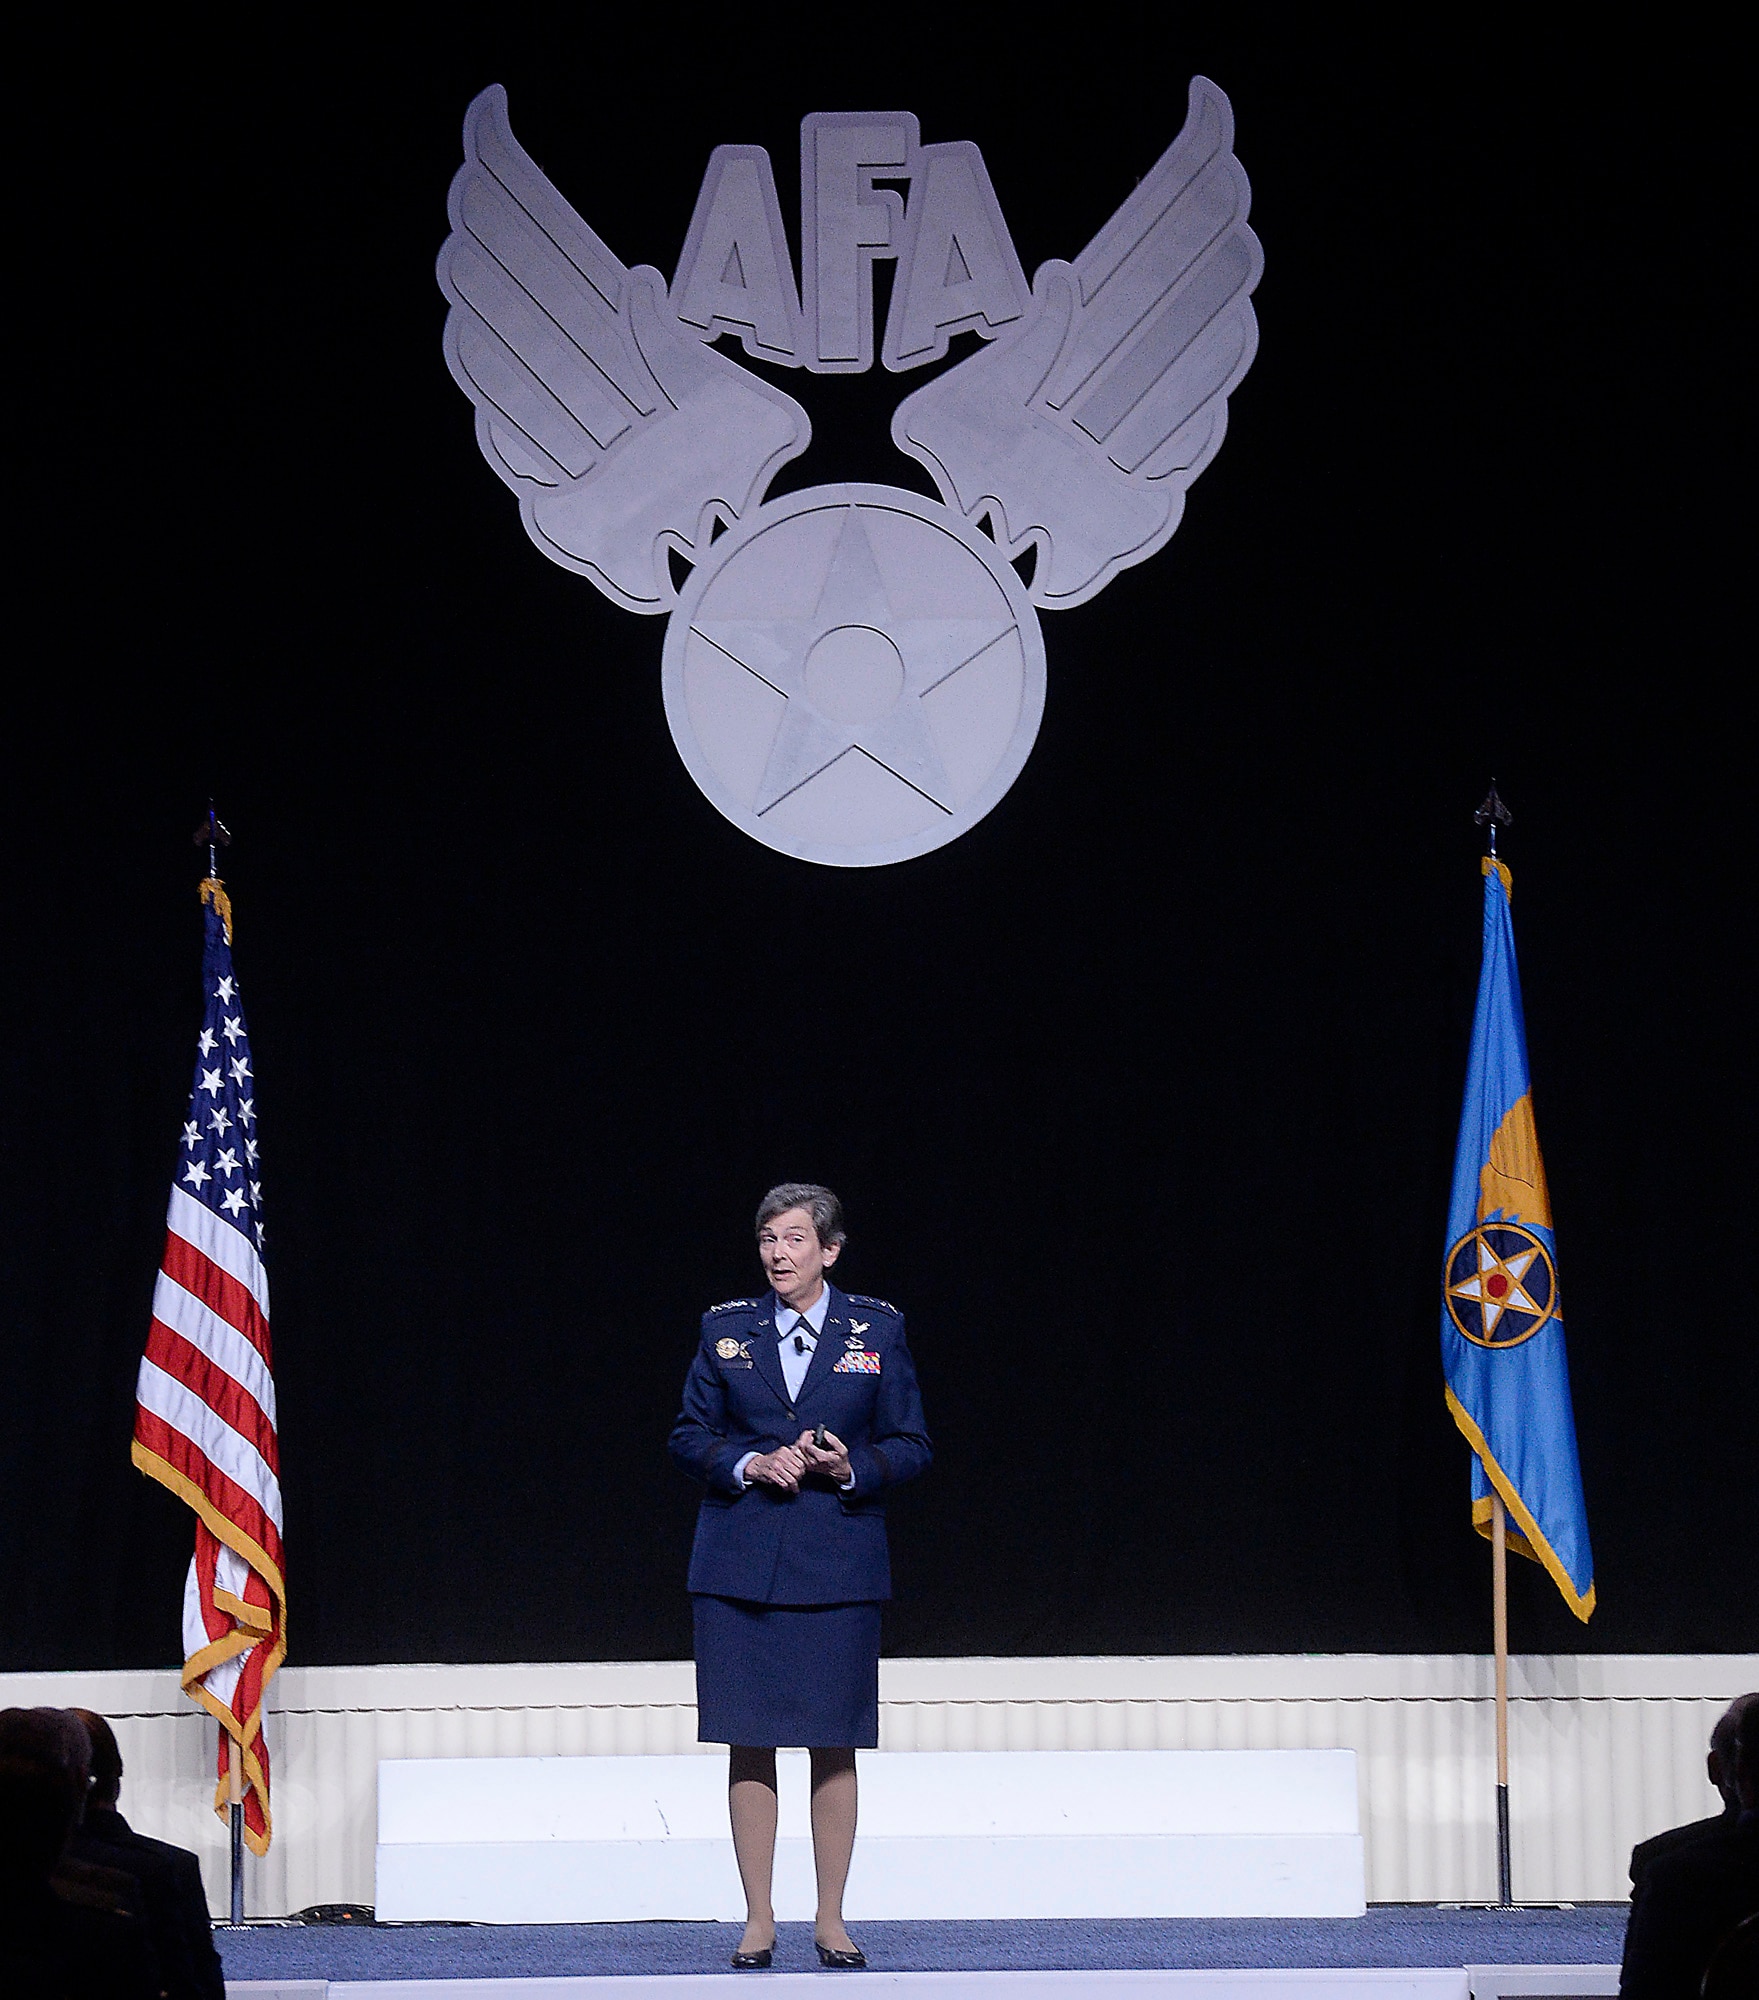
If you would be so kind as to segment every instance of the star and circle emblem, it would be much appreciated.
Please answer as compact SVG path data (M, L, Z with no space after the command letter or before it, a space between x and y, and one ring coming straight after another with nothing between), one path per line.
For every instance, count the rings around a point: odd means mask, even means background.
M1444 1300L1453 1325L1474 1345L1497 1349L1517 1346L1537 1333L1556 1314L1558 1290L1555 1266L1547 1246L1536 1233L1514 1222L1492 1221L1479 1224L1449 1250L1444 1273Z
M1033 746L1044 703L1043 639L1026 588L994 543L943 505L896 488L842 485L805 490L771 502L710 546L683 591L666 639L662 674L669 725L688 769L718 810L762 843L803 859L857 866L894 862L945 844L987 813L1009 789Z

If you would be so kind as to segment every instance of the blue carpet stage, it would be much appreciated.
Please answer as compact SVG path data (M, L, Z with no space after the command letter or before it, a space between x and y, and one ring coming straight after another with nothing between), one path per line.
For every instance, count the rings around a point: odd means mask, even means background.
M1505 1912L1404 1905L1373 1906L1362 1918L872 1923L855 1927L874 1971L917 1974L1340 1968L1461 1968L1474 1965L1616 1966L1621 1955L1628 1906L1621 1903ZM730 1924L651 1923L554 1926L249 1927L217 1932L229 1981L516 1981L724 1973L740 1932ZM809 1925L782 1925L775 1972L816 1973Z

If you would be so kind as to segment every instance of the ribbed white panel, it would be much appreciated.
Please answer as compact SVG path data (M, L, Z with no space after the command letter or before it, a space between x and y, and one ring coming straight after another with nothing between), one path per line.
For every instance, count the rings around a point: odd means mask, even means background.
M1357 1754L1370 1901L1488 1900L1495 1892L1494 1729L1490 1661L1475 1656L1363 1656L883 1661L880 1747L884 1751L1351 1747ZM718 1753L695 1742L694 1673L688 1662L519 1666L286 1669L272 1685L268 1733L275 1774L275 1839L267 1859L246 1861L250 1913L279 1914L321 1902L372 1901L378 1761L389 1758ZM1717 1809L1703 1770L1708 1731L1732 1694L1759 1685L1759 1655L1522 1657L1511 1661L1511 1789L1515 1893L1523 1900L1621 1900L1631 1845L1648 1834ZM197 1850L216 1912L228 1893L225 1830L213 1813L214 1728L166 1671L0 1676L0 1705L87 1705L112 1717L125 1760L123 1808L140 1829Z

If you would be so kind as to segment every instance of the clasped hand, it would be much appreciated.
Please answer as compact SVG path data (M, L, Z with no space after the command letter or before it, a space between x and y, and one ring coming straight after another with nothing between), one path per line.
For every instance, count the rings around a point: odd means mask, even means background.
M746 1466L746 1479L767 1484L789 1493L797 1492L801 1481L807 1474L821 1474L840 1487L848 1483L853 1475L847 1448L833 1433L825 1432L826 1444L822 1449L815 1444L813 1429L804 1430L795 1443L755 1457Z

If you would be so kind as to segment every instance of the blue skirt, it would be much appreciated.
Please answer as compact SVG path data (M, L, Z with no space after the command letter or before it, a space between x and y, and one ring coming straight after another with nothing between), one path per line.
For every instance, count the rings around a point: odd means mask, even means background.
M706 1595L692 1595L700 1741L752 1747L874 1748L878 1739L878 1664L881 1605L867 1602L822 1606L777 1606Z

